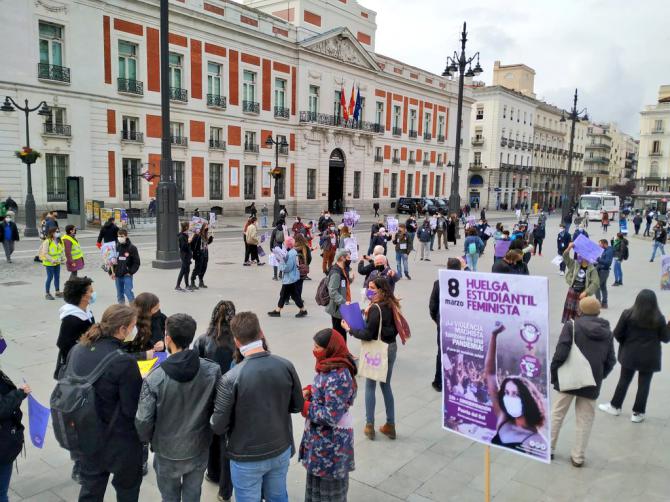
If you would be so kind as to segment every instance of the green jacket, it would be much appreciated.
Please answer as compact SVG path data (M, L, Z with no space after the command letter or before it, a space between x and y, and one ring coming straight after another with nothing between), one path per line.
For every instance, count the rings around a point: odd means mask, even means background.
M589 264L586 271L585 292L587 296L594 295L599 288L600 284L598 273L593 264ZM579 265L570 255L570 249L566 249L562 256L566 266L565 281L571 288L575 279L577 269Z
M347 283L343 272L336 263L334 264L329 272L328 279L328 286L330 301L326 308L326 312L333 317L340 319L342 318L339 309L340 305L345 304L347 295Z

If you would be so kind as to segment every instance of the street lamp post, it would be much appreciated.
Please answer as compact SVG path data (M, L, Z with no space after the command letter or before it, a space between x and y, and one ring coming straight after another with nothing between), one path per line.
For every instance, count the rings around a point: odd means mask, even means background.
M25 202L25 214L26 224L24 232L24 236L29 237L34 237L38 236L38 231L36 225L36 208L32 189L31 166L36 160L35 156L31 156L21 160L27 165L27 192ZM11 97L6 96L3 104L0 108L3 112L12 112L16 109L23 111L25 115L26 139L26 148L30 150L29 123L29 113L39 110L37 115L46 116L50 116L50 110L45 101L40 102L37 106L31 108L27 99L24 102L24 106L19 106Z
M573 104L573 106L567 118L567 119L571 120L571 128L569 149L566 188L566 199L562 206L562 217L568 215L574 203L574 196L572 192L573 187L572 178L572 162L574 145L574 141L576 122L581 120L588 121L588 115L586 109L587 108L577 111L578 90L575 89ZM566 122L566 117L564 113L559 121Z
M455 51L453 56L447 56L447 65L442 75L446 77L455 75L458 71L459 81L456 126L456 140L454 165L449 202L449 210L453 212L457 211L460 206L459 183L460 152L461 142L461 130L464 84L464 77L473 77L482 73L482 69L479 63L479 52L475 53L472 57L466 59L465 50L467 38L466 23L464 22L461 37L461 50L460 55ZM473 70L471 64L476 58L476 65ZM466 72L466 65L468 69Z
M279 194L279 180L281 177L281 170L278 164L279 154L279 148L282 147L287 148L288 144L285 137L273 139L269 134L265 142L270 147L275 146L275 165L272 171L272 176L274 180L274 200L273 217L274 219L273 226L275 226L279 220L280 207Z

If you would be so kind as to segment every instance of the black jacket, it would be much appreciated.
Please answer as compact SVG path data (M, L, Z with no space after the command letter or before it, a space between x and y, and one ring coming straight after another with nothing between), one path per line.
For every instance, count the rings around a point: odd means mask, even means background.
M184 232L180 232L178 236L178 246L181 260L190 262L193 257L193 253L190 246L188 234Z
M352 329L350 333L355 338L366 341L377 340L380 318L380 310L375 304L371 304L367 311L366 327L362 329ZM381 341L388 344L395 343L398 332L396 328L392 310L388 305L381 304L381 320L382 324L381 333Z
M207 247L203 247L202 242L202 237L200 234L196 234L191 241L190 246L192 251L192 255L194 260L199 260L203 257L208 253ZM213 240L213 236L208 236L207 241L207 245L211 244Z
M117 264L114 270L114 276L121 277L128 275L134 275L138 270L140 266L140 257L137 248L131 242L128 237L124 244L117 244L117 251L118 253Z
M119 414L112 428L110 439L117 435L124 436L139 441L134 423L138 405L142 380L136 360L129 355L123 354L115 358L109 365L101 377L94 385L96 393L96 409L99 417L103 423L108 424L117 405L120 405ZM90 374L100 361L109 353L122 348L123 342L114 338L105 337L96 341L90 346L77 345L73 348L69 358L68 365L76 375L84 376Z
M658 242L664 245L667 241L667 231L662 227L661 227L654 230L653 239L653 241Z
M114 223L106 222L102 227L99 233L97 240L98 243L103 243L114 242L118 240L118 234L119 228Z
M503 259L498 259L493 265L492 269L492 273L509 274L517 274L519 273L513 264L509 264Z
M619 343L618 360L622 367L643 372L657 372L661 370L661 343L670 343L670 326L662 315L658 320L655 329L644 328L631 319L631 308L623 311L613 333L615 338Z
M431 318L439 328L440 314L440 293L439 280L435 280L433 286L429 302L429 311Z
M5 228L8 224L11 229L11 241L19 241L20 238L17 226L13 220L7 223L3 220L0 224L0 242L4 242L5 238Z
M0 371L0 461L4 464L13 462L23 448L24 437L22 421L21 403L27 396L24 392L16 387L6 374Z
M226 437L226 450L228 458L237 461L258 461L274 458L290 447L292 456L295 452L291 414L301 412L304 402L300 381L293 365L289 361L265 351L247 356L242 362L229 371L219 380L211 423L214 433Z
M363 277L367 277L375 268L374 261L370 260L366 261L362 259L358 261L357 270L359 275Z
M562 254L571 242L571 236L569 232L563 230L562 234L560 231L557 237L557 246L558 254Z
M596 385L579 389L564 392L589 399L598 399L602 382L612 370L616 363L615 359L612 333L608 321L597 316L589 315L583 315L576 318L574 326L575 332L575 343L579 349L589 362ZM556 391L561 391L558 379L558 370L564 363L568 357L572 346L572 336L573 322L567 322L563 326L550 367L551 371L551 381Z
M58 380L61 368L65 365L69 352L78 342L80 337L96 322L92 317L90 321L81 319L74 315L69 315L62 318L59 332L57 340L57 346L59 350L56 367L53 378Z
M220 346L216 341L214 337L203 334L196 340L193 348L201 358L205 358L218 363L222 374L226 373L230 370L233 359L234 349L233 347Z

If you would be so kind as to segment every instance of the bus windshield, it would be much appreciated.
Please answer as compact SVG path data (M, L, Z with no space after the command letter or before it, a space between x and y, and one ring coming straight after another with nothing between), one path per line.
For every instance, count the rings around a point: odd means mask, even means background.
M594 210L596 211L600 209L601 203L601 197L581 197L579 208L583 210Z

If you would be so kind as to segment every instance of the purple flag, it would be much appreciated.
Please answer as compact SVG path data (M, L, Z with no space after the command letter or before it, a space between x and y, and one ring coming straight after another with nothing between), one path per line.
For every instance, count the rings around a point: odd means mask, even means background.
M344 304L340 305L340 312L344 320L349 324L350 328L355 329L361 329L365 328L365 322L361 313L360 307L358 303L352 303L348 305Z
M5 340L5 339L0 336L0 354L1 354L5 351L7 347L7 343Z
M157 361L154 366L155 367L159 366L159 365L167 359L168 355L167 351L162 351L160 352L155 352L155 354L154 354L157 359Z
M593 264L595 264L604 250L597 244L582 234L580 234L574 242L574 253L579 256L580 259L584 259Z
M507 240L499 240L495 242L494 251L495 258L496 257L504 257L509 249L510 245L511 245L511 241Z
M29 431L31 440L33 445L38 448L42 448L43 446L50 414L50 409L40 404L33 396L29 394L28 399Z

